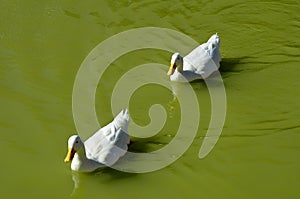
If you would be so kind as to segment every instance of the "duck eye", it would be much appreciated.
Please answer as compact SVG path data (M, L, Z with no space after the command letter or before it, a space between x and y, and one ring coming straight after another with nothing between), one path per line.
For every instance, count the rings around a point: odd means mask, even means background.
M78 141L74 142L77 143L78 143Z

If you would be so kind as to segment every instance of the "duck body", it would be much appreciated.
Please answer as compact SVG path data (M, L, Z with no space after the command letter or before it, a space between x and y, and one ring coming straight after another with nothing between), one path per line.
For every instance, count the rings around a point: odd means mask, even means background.
M64 162L68 162L72 161L71 165L71 169L75 171L84 172L90 172L102 167L111 166L117 162L127 151L129 142L130 142L130 137L127 132L130 119L129 114L127 109L122 111L116 116L112 122L100 129L83 143L82 139L78 135L74 135L69 138L68 143L68 148L69 150Z
M171 60L171 66L168 72L171 81L185 82L189 82L198 79L203 79L207 78L214 72L218 70L220 66L221 56L219 49L220 45L220 40L218 35L214 33L207 42L202 44L196 48L183 58L179 53L173 53Z

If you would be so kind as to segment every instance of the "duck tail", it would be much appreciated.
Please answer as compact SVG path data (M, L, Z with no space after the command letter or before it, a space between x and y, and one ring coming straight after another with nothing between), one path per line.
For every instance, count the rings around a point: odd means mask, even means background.
M128 130L129 123L130 121L130 117L128 109L126 108L127 109L123 109L114 119L114 124L116 128L117 129L121 128L122 130L127 132Z
M215 46L219 47L220 45L220 39L218 35L218 33L216 33L210 37L207 43L211 43L214 47Z

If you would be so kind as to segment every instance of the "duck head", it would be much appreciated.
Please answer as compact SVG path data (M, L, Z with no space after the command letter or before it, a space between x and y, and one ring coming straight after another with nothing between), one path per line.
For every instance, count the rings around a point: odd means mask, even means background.
M65 157L64 162L68 162L72 161L73 158L76 152L81 149L84 145L81 139L78 135L75 135L71 136L68 140L68 152L66 158Z
M183 57L177 52L173 54L171 60L171 65L167 74L170 76L173 74L177 67L179 69L183 69Z

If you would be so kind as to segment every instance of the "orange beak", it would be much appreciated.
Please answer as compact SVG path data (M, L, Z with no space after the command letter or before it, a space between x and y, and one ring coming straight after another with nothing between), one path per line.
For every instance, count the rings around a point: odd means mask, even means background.
M68 152L66 158L65 157L64 162L67 162L65 163L72 161L73 158L76 152L73 148L68 148Z
M169 76L173 74L175 70L176 66L176 64L175 63L171 64L171 65L168 71L167 75L169 75Z

